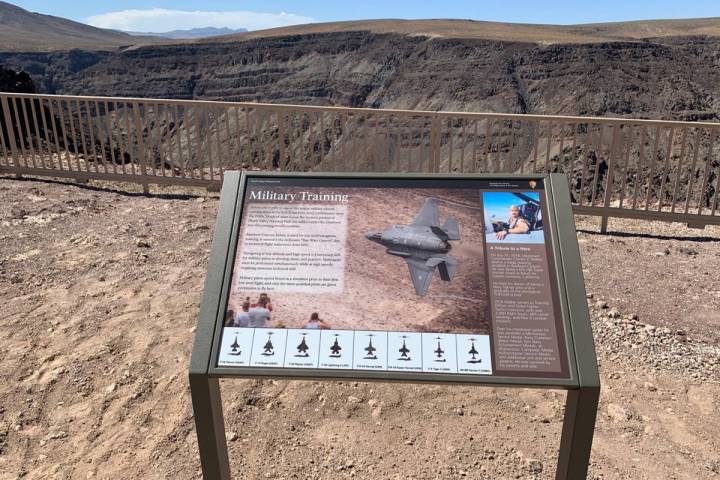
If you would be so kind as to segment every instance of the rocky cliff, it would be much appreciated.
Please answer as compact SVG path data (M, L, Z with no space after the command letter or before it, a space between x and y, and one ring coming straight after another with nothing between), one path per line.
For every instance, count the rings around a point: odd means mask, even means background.
M195 98L284 103L466 111L476 111L716 120L720 103L720 39L716 37L681 37L650 41L541 45L534 43L506 42L475 39L448 39L357 31L264 38L244 41L150 46L120 51L73 51L46 53L0 53L0 64L29 73L40 91L51 93L170 98Z

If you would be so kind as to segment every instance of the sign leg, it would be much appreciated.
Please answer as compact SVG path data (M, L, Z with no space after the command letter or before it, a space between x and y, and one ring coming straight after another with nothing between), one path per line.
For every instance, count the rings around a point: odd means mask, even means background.
M203 476L207 480L230 480L230 471L225 433L219 379L211 378L206 375L198 375L190 374L190 385L193 409Z
M589 388L582 388L574 390L568 390L565 411L556 476L556 480L578 480L586 478L590 457L600 392L599 387Z

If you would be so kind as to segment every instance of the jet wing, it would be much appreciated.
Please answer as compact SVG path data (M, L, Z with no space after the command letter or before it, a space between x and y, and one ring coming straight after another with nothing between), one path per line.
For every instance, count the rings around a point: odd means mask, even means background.
M412 257L405 258L409 268L410 275L418 296L424 296L427 292L432 278L433 268L426 266L425 261Z
M438 226L439 221L438 217L437 200L434 198L428 198L424 205L411 225L418 226Z

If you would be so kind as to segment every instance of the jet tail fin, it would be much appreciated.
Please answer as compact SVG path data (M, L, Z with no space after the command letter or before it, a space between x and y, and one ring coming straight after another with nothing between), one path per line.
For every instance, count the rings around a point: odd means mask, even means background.
M459 240L460 238L459 225L457 220L452 217L448 217L443 227L443 229L447 236L449 240Z
M437 266L442 281L451 281L453 278L459 262L455 257L448 255L441 257L432 257L426 262L426 266L431 268Z

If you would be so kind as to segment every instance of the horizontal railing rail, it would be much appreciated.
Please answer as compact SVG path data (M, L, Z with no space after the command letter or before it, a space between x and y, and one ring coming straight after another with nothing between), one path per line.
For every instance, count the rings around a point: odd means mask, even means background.
M225 169L266 169L296 171L340 171L458 173L497 172L542 174L556 172L568 175L575 213L601 216L603 231L610 216L683 222L695 226L720 223L718 210L720 183L720 123L611 118L458 112L442 112L205 101L0 93L0 173L139 182L147 189L148 184L170 184L219 188Z

